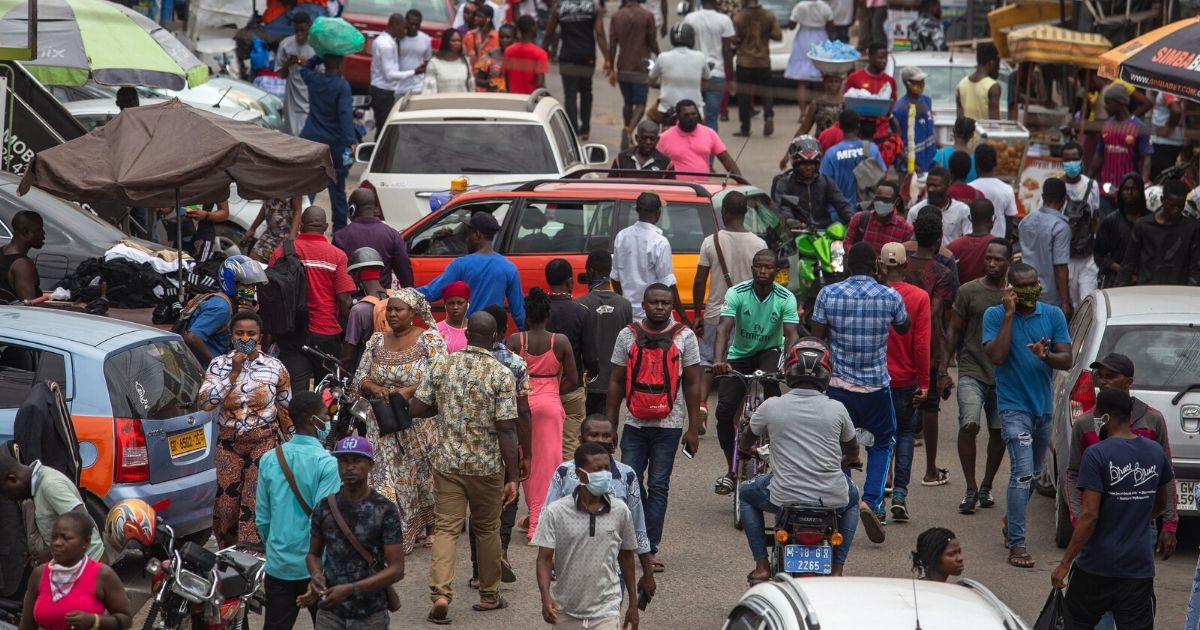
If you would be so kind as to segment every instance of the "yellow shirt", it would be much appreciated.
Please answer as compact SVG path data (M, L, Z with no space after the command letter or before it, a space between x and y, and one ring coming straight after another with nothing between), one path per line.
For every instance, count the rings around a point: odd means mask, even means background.
M971 81L970 74L959 81L956 91L963 110L963 115L976 120L985 120L990 118L988 108L988 91L998 82L990 77L986 77L977 82Z

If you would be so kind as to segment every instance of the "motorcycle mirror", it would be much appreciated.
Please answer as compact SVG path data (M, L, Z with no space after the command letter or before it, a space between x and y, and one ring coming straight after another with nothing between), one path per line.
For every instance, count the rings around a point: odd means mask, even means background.
M1114 186L1111 182L1107 182L1103 184L1102 189L1104 195L1110 197L1115 196L1116 190Z
M365 398L359 398L352 406L350 410L351 416L356 420L364 423L368 421L371 408L370 402Z

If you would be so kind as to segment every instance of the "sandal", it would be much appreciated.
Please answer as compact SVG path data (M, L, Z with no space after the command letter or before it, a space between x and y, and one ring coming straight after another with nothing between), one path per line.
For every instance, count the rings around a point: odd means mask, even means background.
M442 598L435 600L427 617L427 621L436 625L448 625L452 621L448 618L449 604L449 600Z
M422 546L425 548L432 548L434 544L435 537L433 534L429 534L423 539Z
M752 587L758 584L769 582L771 579L769 575L766 577L754 577L754 571L747 574L747 581L749 586Z
M508 607L508 602L501 596L497 601L490 605L481 602L473 605L472 610L479 612L489 612L504 609Z
M471 578L468 582L468 587L477 591L480 587L480 582L478 578Z
M714 492L719 495L724 496L728 495L734 492L735 488L734 482L727 473L717 479L714 486Z
M506 559L501 559L501 568L502 574L501 579L502 583L514 583L517 581L517 577L511 566L510 562Z
M937 476L934 481L929 481L922 478L921 485L929 487L940 486L948 484L949 478L949 470L942 468L936 468Z
M1027 551L1023 551L1016 553L1010 551L1007 561L1012 566L1020 568L1032 568L1036 565L1034 560Z

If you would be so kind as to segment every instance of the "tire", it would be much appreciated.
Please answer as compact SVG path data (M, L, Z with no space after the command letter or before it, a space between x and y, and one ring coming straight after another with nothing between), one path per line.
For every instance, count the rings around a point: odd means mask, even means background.
M1038 477L1035 482L1036 491L1044 497L1053 498L1057 497L1057 490L1051 472L1052 470L1056 470L1055 456L1051 450L1047 449L1042 472Z
M734 526L738 531L743 529L740 518L741 517L740 494L742 482L739 475L734 480L735 489L732 495L734 499Z
M1073 534L1073 526L1071 522L1069 510L1066 504L1064 492L1059 491L1056 497L1055 522L1055 544L1060 548L1065 549L1068 545Z
M229 256L245 253L240 251L240 244L244 235L244 231L236 225L228 221L215 225L216 243L216 249Z
M154 630L155 624L158 618L161 606L160 602L154 601L148 613L141 630Z

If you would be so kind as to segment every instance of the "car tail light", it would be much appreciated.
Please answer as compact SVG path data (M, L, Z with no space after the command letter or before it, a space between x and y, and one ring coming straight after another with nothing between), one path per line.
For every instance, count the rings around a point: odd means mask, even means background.
M794 538L797 544L814 546L819 545L824 541L824 536L823 532L796 532Z
M118 483L139 483L149 481L149 458L145 434L140 419L115 418L115 427L117 450L116 455L114 480Z
M1071 390L1069 398L1069 405L1072 421L1089 412L1094 408L1096 400L1092 371L1082 371Z

